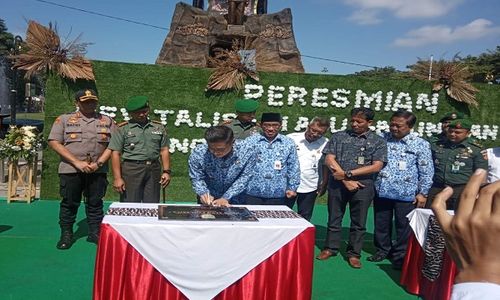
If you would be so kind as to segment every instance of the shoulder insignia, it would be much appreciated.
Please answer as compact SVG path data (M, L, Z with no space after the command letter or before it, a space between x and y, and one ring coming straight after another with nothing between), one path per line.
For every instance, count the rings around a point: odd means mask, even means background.
M153 120L150 122L157 124L164 125L160 122L162 121Z
M474 139L473 139L469 141L470 144L480 148L483 148L483 146L478 140Z
M122 127L126 125L127 123L128 125L128 121L124 121L122 122L117 124L118 127Z
M221 122L221 125L228 125L232 123L232 120L223 120L225 121Z

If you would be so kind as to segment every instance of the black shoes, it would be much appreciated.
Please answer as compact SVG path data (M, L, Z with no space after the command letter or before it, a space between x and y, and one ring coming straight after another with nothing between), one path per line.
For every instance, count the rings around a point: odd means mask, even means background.
M385 255L381 253L377 253L372 256L368 257L367 260L371 262L380 262L384 260L385 258L386 260L386 255Z
M91 243L97 244L99 239L99 234L97 233L92 233L94 232L90 233L89 234L86 240Z
M73 233L70 231L62 231L60 239L57 244L56 247L57 249L64 250L71 248L71 247L73 243Z

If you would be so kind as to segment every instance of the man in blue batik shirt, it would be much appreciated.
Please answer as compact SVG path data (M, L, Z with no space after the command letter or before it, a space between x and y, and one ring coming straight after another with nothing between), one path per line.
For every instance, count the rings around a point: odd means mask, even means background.
M380 172L375 183L377 195L374 201L375 227L374 242L377 250L375 254L367 259L371 262L379 262L388 257L395 269L401 269L405 255L407 243L411 229L406 215L416 207L420 208L425 206L427 195L432 183L434 172L430 143L410 132L416 122L416 116L411 112L400 110L392 115L390 123L390 132L384 134L383 138L386 140L388 149L388 163ZM396 239L393 244L392 240L393 215L396 234Z
M245 190L255 164L255 152L251 149L245 146L244 142L235 142L233 131L229 127L223 126L214 126L206 130L205 137L207 144L203 144L196 147L189 157L189 175L191 179L193 189L199 198L200 202L204 204L218 206L227 206L240 203L240 194Z
M280 113L263 113L261 119L262 133L253 135L244 141L252 148L256 150L256 163L252 177L248 184L246 191L245 200L246 204L257 205L285 205L285 198L292 198L297 195L296 191L300 183L300 168L295 144L293 140L279 133L282 122Z

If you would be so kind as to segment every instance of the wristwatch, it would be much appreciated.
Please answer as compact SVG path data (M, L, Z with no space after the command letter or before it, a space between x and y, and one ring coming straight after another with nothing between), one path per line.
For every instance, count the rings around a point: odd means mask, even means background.
M97 161L97 165L100 169L104 164L104 163L100 161Z
M349 169L348 171L345 171L345 176L347 179L351 179L352 177L352 173Z
M167 169L163 170L163 173L169 174L170 175L171 174L171 170L170 169Z

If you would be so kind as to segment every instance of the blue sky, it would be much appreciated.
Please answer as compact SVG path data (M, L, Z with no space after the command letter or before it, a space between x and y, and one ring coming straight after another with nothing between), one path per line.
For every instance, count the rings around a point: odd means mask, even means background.
M319 57L381 67L390 65L402 70L419 58L428 58L432 53L436 59L444 58L450 59L457 53L464 55L477 55L500 44L500 1L496 0L306 0L289 1L280 0L268 0L268 12L273 13L288 7L292 9L294 31L297 44L302 55ZM88 47L87 57L92 59L141 63L154 63L168 32L164 30L120 21L59 7L33 0L0 0L0 18L4 19L10 32L24 37L28 20L32 19L44 25L50 22L57 23L59 33L62 39L72 40L82 33L81 41L94 43ZM117 0L47 0L69 6L161 27L169 28L176 1L156 0L137 1ZM348 74L367 68L302 57L307 73L319 73L325 66L329 74ZM183 1L189 4L193 1Z

